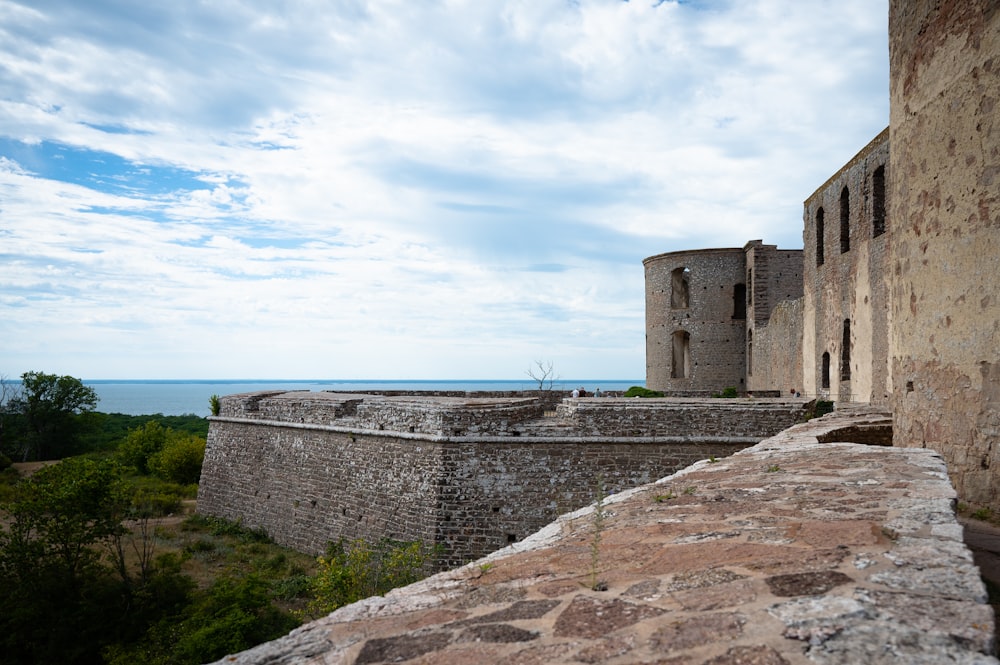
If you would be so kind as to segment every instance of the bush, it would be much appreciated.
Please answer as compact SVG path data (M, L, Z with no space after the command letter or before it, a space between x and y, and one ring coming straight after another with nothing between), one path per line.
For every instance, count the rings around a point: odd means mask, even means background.
M325 614L343 606L371 596L382 595L392 589L410 584L423 578L434 551L419 542L399 542L384 538L374 545L359 538L348 545L342 538L339 542L330 544L324 557L318 558L319 569L310 586L315 599L309 604L309 612L313 617Z
M646 388L638 386L631 386L624 394L625 397L638 397L649 398L664 397L664 393L661 391L650 390Z
M141 474L149 473L149 459L163 449L171 432L170 428L165 428L156 420L148 422L141 427L129 430L124 441L118 446L118 458L125 465L135 468Z
M199 482L206 444L205 440L197 436L172 433L167 439L161 450L150 456L147 463L150 471L164 479L181 484L194 484Z
M713 394L713 397L718 398L736 398L739 396L738 392L736 388L731 386L727 387L720 393Z

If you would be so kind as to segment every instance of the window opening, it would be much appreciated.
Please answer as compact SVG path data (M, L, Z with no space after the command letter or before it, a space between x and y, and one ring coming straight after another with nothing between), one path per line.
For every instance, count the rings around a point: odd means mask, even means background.
M815 227L816 233L816 261L817 267L824 265L824 235L825 231L824 210L821 206L816 213Z
M752 376L753 368L753 335L752 330L747 330L747 374Z
M671 274L671 307L675 309L689 308L689 288L690 270L684 267L680 267L673 270Z
M683 378L688 378L690 374L690 336L688 332L681 330L673 332L672 343L672 364L671 377L676 379Z
M885 219L886 215L885 200L886 189L885 180L885 166L881 165L873 171L872 180L873 202L873 237L877 237L885 232Z
M821 385L822 389L830 389L830 355L828 352L824 352L822 358L822 364Z
M747 304L746 300L747 296L747 289L745 284L741 283L734 284L733 301L734 306L733 317L735 319L746 319Z
M849 381L851 377L850 360L850 319L845 319L843 323L843 330L841 356L841 380Z
M850 249L850 197L848 188L845 186L842 190L840 200L840 247L841 253L847 253Z

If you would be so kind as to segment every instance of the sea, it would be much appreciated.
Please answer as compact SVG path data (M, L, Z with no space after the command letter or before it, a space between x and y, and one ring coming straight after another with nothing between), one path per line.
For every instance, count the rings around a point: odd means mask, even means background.
M210 415L209 397L267 390L351 391L386 390L455 391L512 391L537 389L538 383L530 380L251 380L84 380L83 384L94 389L99 399L96 410L105 413L118 413L128 415L194 415L204 417ZM632 386L645 386L644 379L627 380L561 379L554 382L553 389L570 390L581 386L591 393L596 387L606 391L623 391Z

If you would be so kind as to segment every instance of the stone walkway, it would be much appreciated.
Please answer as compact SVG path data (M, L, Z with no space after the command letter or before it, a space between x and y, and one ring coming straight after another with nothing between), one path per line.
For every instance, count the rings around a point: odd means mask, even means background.
M995 663L993 618L979 574L953 512L954 495L941 458L931 451L816 441L882 414L861 410L835 413L793 428L728 458L704 461L656 483L610 497L600 505L566 515L533 536L480 561L342 609L283 638L218 662L252 664L414 663L418 664L555 663L738 664L853 663Z

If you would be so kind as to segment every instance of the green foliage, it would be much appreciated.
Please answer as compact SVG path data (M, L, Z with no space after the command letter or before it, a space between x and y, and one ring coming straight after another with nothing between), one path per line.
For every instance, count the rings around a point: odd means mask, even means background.
M110 643L128 637L135 629L135 622L156 614L171 595L169 576L151 566L141 580L131 577L122 561L115 561L114 553L122 553L123 518L130 515L131 491L118 465L110 459L69 458L40 470L15 486L12 499L5 505L9 524L0 534L0 598L4 611L0 616L0 649L9 663L62 662L100 662L98 653ZM106 566L101 552L108 553L115 566ZM108 623L108 617L116 617L115 623Z
M161 425L159 421L148 422L140 428L130 430L118 448L117 455L121 462L136 469L141 474L152 473L163 479L180 484L193 484L199 481L205 449L205 440L197 436L174 431Z
M740 395L735 387L730 386L725 388L722 392L714 394L713 393L713 397L718 398L736 398Z
M596 591L607 590L607 584L598 579L600 567L600 547L605 525L606 514L604 502L606 497L603 480L600 476L597 480L596 495L592 520L593 532L590 547L590 589Z
M220 397L216 394L214 394L209 397L210 412L212 416L218 416L221 411L221 402Z
M971 517L978 520L985 521L989 521L992 516L992 510L988 507L984 507L976 510L971 513Z
M47 571L67 580L72 586L82 573L99 559L98 552L91 547L109 540L121 532L121 521L127 512L131 501L131 496L120 469L113 461L82 458L69 458L58 464L43 468L16 486L14 499L7 507L12 518L10 526L2 535L3 554L0 562L5 572L28 577Z
M153 420L145 423L142 427L129 431L124 440L118 447L117 453L118 457L123 464L134 468L141 474L150 473L149 460L166 445L171 430L162 426L158 421Z
M638 397L649 398L664 397L664 393L661 391L650 390L646 388L638 386L631 386L624 394L625 397Z
M192 602L177 613L163 618L152 626L141 644L119 645L107 651L107 662L112 665L130 665L139 661L149 665L194 665L219 659L228 654L244 650L263 642L280 637L299 625L299 621L292 615L273 606L269 582L254 574L249 574L241 577L222 576L203 592L196 594Z
M318 559L319 569L310 587L314 597L307 610L310 616L323 615L343 606L371 596L382 595L392 589L409 584L423 578L435 552L419 542L399 542L384 538L374 544L358 539L348 544L343 539L328 545L326 555Z
M159 414L141 415L137 416L114 413L112 414L95 412L88 415L94 422L94 426L85 441L87 450L102 450L115 449L132 430L141 428L151 421L155 421L165 428L178 432L199 436L203 438L207 437L209 423L207 419L196 415L166 416Z
M205 439L190 435L177 434L170 436L162 448L148 459L149 469L158 476L167 480L181 484L193 484L199 482L206 445Z
M215 536L230 536L242 542L249 543L269 543L273 542L264 529L246 527L240 522L234 522L220 518L195 514L187 518L183 527L188 530L205 530Z
M181 496L192 496L196 486L171 483L149 476L129 477L116 458L69 458L11 486L0 526L0 662L13 665L41 663L98 663L162 665L204 662L285 634L301 621L292 611L279 609L278 603L304 609L311 583L312 558L270 544L266 532L216 518L198 518L184 522L185 532L166 534L151 518L180 510ZM165 547L167 542L174 551L156 554L155 547Z
M95 408L98 401L97 393L91 388L84 386L81 380L68 376L60 376L38 372L27 372L21 375L21 386L18 392L9 396L0 414L0 430L3 434L1 444L6 452L20 461L58 459L81 451L80 443L83 433L90 421L82 416Z

